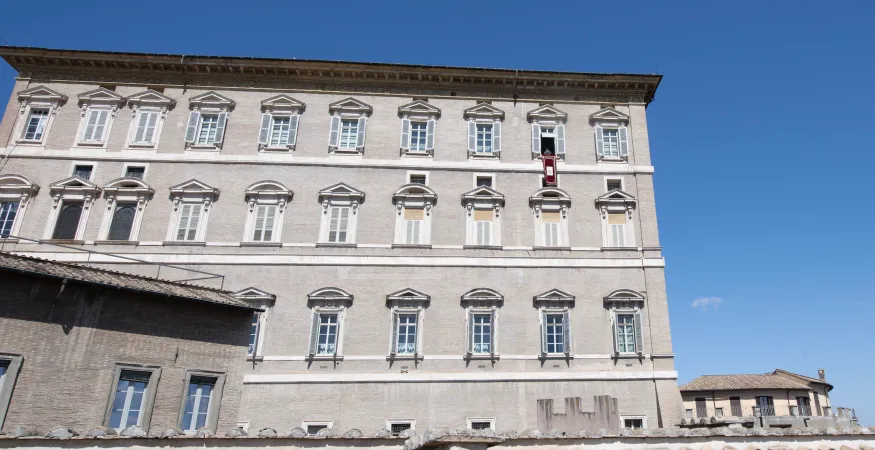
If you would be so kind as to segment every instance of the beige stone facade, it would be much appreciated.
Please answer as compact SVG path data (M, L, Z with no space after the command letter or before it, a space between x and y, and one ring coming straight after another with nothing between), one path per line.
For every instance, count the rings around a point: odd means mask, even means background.
M22 201L14 224L19 236L44 242L6 241L3 250L70 261L85 261L83 253L50 245L58 242L154 262L169 262L226 274L225 287L256 286L277 299L262 317L254 355L240 360L242 395L237 422L252 429L320 423L340 429L380 429L398 421L417 429L483 422L500 431L538 427L540 400L553 400L559 414L566 399L580 398L582 412L593 411L595 396L615 397L620 418L641 419L635 426L653 427L677 425L684 413L674 370L662 254L658 234L646 111L661 77L272 60L73 52L5 47L0 52L20 73L0 126L0 149L8 156L0 170L0 200L19 198L20 182L2 176L17 174L40 190ZM558 191L542 191L540 145L551 145L560 154ZM111 240L119 206L131 205L134 225L123 240ZM295 139L273 147L273 125L294 116ZM89 261L127 272L147 271L128 261L93 254ZM69 206L83 205L74 227L59 234L59 220ZM201 131L208 142L212 117L224 124L223 138L216 144L200 144ZM337 321L330 344L320 347L321 317ZM259 233L259 210L275 213L271 238ZM489 322L488 345L471 343L477 320ZM406 217L423 217L420 230L419 239L409 240ZM92 167L89 180L68 180L78 165ZM360 123L366 131L351 148L342 148ZM141 123L151 129L153 145L139 144ZM131 167L142 168L142 182L122 180ZM335 208L347 225L345 240L336 233ZM39 139L27 130L46 111ZM414 151L414 129L421 130L424 151ZM417 325L400 331L401 316ZM194 208L200 211L199 224L189 221ZM154 128L142 111L155 111ZM263 145L262 121L270 128ZM562 226L545 232L554 219ZM180 232L182 219L192 227Z

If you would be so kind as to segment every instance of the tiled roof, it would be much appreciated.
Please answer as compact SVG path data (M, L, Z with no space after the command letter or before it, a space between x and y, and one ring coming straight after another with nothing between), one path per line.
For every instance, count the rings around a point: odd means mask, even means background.
M708 391L743 390L758 389L792 389L809 390L808 386L800 382L776 375L770 374L734 374L732 375L706 375L698 377L690 382L680 387L681 392Z
M776 375L783 374L803 380L803 381L817 383L825 385L829 387L829 391L833 389L833 386L825 381L817 378L814 378L798 374L781 369L776 369L772 374Z
M249 309L257 309L253 305L233 297L231 292L119 272L87 267L0 252L0 270L21 272L57 278L75 280L85 283L119 288L146 293L214 304Z

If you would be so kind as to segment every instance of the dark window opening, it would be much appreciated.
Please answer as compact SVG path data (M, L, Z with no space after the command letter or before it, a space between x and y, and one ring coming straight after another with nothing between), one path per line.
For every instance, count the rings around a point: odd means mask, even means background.
M74 165L73 177L74 176L90 181L93 171L93 165Z
M82 210L82 204L65 204L59 214L53 235L53 239L61 239L70 240L75 239Z
M125 176L128 177L143 179L145 172L145 167L140 167L130 166L132 167L127 167L126 171Z
M411 428L411 423L390 423L390 431L393 436L400 436L401 433Z
M487 421L472 421L471 424L471 429L474 430L483 430L492 429L492 425L491 422Z
M544 155L555 156L555 137L551 136L545 136L541 135L541 154Z
M147 89L149 89L159 93L164 93L164 87L158 86L147 86Z
M320 425L307 425L307 435L311 436L315 436L320 430L328 428L328 426L323 424L318 424Z
M413 184L418 184L425 185L426 183L426 176L424 175L410 175L410 183Z
M643 429L643 418L625 418L623 426L628 429Z
M738 417L742 417L743 415L740 399L740 397L730 397L731 416Z
M136 211L136 205L132 204L118 204L113 216L108 238L110 240L129 240Z
M704 398L695 398L696 410L696 418L706 418L707 414L706 399Z
M477 187L492 187L492 177L488 176L478 176L476 179L476 183Z
M620 190L622 190L622 184L621 180L608 180L607 183L607 191L609 192L615 189Z

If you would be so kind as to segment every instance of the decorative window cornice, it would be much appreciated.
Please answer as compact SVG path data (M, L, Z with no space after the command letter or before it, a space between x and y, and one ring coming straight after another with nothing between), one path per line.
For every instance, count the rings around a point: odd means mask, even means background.
M538 295L533 296L533 302L535 307L540 308L570 308L575 306L575 297L572 295L561 290L555 288Z
M288 112L294 114L299 114L303 113L306 107L306 104L286 94L280 94L261 101L262 112Z
M567 123L567 113L566 113L551 105L544 105L527 113L527 119L530 123L539 122L544 122Z
M98 198L101 188L93 183L78 177L72 176L56 182L49 185L50 193L53 199L57 204L61 197L72 196L80 196L87 201L92 201Z
M127 177L123 177L110 181L103 189L104 197L108 199L117 199L120 197L126 197L137 200L139 204L147 201L154 195L154 190L149 185L139 178Z
M283 184L272 180L268 180L255 183L247 188L245 192L245 198L251 211L259 201L271 200L276 202L279 208L279 212L283 212L286 205L292 200L294 193Z
M643 307L645 302L645 296L636 291L628 289L617 289L604 297L604 303L605 307L614 309L625 308L639 309Z
M386 306L390 308L411 308L420 309L429 307L431 297L428 295L416 290L409 288L392 293L386 296Z
M430 214L432 207L437 203L437 194L430 188L423 184L407 184L402 186L394 192L392 200L398 211L399 215L404 207L414 207L425 208L426 214Z
M353 301L353 295L340 288L332 287L320 288L308 294L308 307L323 307L327 308L336 307L350 307Z
M347 98L334 102L329 105L329 112L331 115L344 114L364 116L370 116L373 111L373 107L352 97L347 97Z
M82 93L78 95L78 101L83 116L89 106L107 106L111 108L114 115L122 105L126 102L126 98L113 91L103 88L99 88Z
M606 107L590 115L590 121L592 124L601 123L611 123L628 125L629 121L629 116L611 107Z
M505 112L497 108L488 103L480 103L463 111L463 118L466 120L484 120L503 121L505 117Z
M275 295L254 287L248 287L237 291L232 294L234 298L248 302L261 307L267 307L271 306L275 303L276 297Z
M404 118L421 118L436 119L441 117L441 110L438 108L422 100L416 100L416 101L403 105L398 108L398 116Z
M236 102L213 91L202 93L189 99L189 106L191 110L215 109L227 112L232 110L235 106Z
M323 189L319 191L318 201L326 208L331 204L343 203L351 205L355 214L358 206L364 202L365 198L365 193L342 182Z
M204 209L208 210L212 202L216 201L219 195L220 190L195 179L193 179L171 187L170 190L171 197L174 205L174 209L178 208L179 203L185 198L201 197L204 203Z
M469 216L473 208L480 206L488 206L495 209L497 215L501 207L502 208L505 204L505 196L502 194L489 187L481 186L462 194L462 203L468 211Z
M40 187L24 176L14 174L0 175L0 196L5 197L18 197L23 205L30 199L38 194Z
M18 92L18 99L20 103L49 103L58 106L62 105L67 101L68 97L51 89L44 86L37 86Z
M156 91L149 89L146 90L133 95L127 98L127 104L134 112L141 107L152 107L161 109L162 113L165 113L176 105L176 100Z
M562 189L551 187L547 187L537 190L529 199L529 204L535 211L536 217L539 217L541 211L558 211L562 213L562 218L566 218L568 209L571 205L571 197Z
M637 208L637 199L632 195L618 189L614 189L596 198L595 203L596 208L600 210L604 213L608 211L627 211L631 218L631 210Z
M465 307L484 307L482 308L498 307L502 306L504 301L504 296L492 289L486 288L476 288L467 292L461 296L461 304Z

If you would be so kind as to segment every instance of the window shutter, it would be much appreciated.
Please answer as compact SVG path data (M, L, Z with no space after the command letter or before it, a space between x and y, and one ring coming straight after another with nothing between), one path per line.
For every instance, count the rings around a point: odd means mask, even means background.
M315 355L317 350L320 315L319 313L314 311L312 317L312 322L310 338L309 351L309 355Z
M565 146L564 125L562 124L558 124L555 129L556 151L557 155L565 155Z
M358 120L358 131L356 147L360 150L364 148L365 140L366 129L366 125L367 117L360 117Z
M390 352L391 355L395 355L397 353L398 339L397 332L398 334L398 325L399 315L397 311L393 311L392 316L392 334Z
M427 123L426 149L427 150L434 150L434 146L435 132L436 122L434 119L430 119Z
M408 150L410 147L410 120L406 118L402 118L402 129L400 147L402 149Z
M218 121L216 134L215 138L213 142L214 144L218 144L222 143L226 126L227 118L227 112L222 112L218 114Z
M271 114L261 114L261 123L258 141L259 144L264 145L268 144L269 132L270 134Z
M420 341L419 337L421 333L422 325L421 318L421 314L417 312L416 317L416 323L414 341L414 354L417 356L421 354L420 347Z
M140 112L138 116L137 127L134 142L146 142L146 132L147 124L150 118L150 114L144 112Z
M490 315L490 353L495 355L496 351L496 342L497 344L496 335L496 313L494 309Z
M108 123L109 111L105 110L101 110L99 113L94 135L94 140L103 141L107 123Z
M620 156L623 157L627 157L628 155L627 129L627 127L620 127L618 131L619 138Z
M643 353L643 335L642 330L641 315L640 311L634 314L634 325L636 353L637 352Z
M200 113L197 111L190 111L185 137L185 142L194 143L197 132L197 127L200 117Z
M472 153L475 152L476 146L476 124L472 121L468 121L468 152Z
M83 140L93 140L94 131L96 124L98 111L94 110L88 110L87 123L85 131L84 130Z
M334 347L334 351L333 353L335 357L338 355L341 340L342 324L342 318L343 316L339 311L336 316L335 338Z
M408 244L413 244L414 242L414 225L416 222L412 220L405 220L406 224L406 238L405 243Z
M132 205L121 205L116 207L116 208L109 231L108 240L129 240L132 227L136 211L136 207Z
M546 321L546 317L542 310L541 317L541 352L543 355L547 354L547 340Z
M566 310L563 314L563 325L564 351L567 355L571 353L571 331L570 312Z
M536 123L532 123L532 153L535 155L540 155L541 153L540 125Z
M299 120L300 116L298 115L292 115L290 118L290 123L288 143L290 145L296 145L296 140L298 129Z
M598 156L602 157L604 156L603 137L603 130L601 126L595 126L595 135L597 154Z
M493 152L501 152L501 122L495 122L493 129Z
M612 331L613 351L615 355L619 352L618 343L619 339L618 338L618 333L616 321L616 314L613 310L611 313L611 325Z
M474 339L473 340L474 322L474 314L469 308L467 315L467 323L466 327L467 341L467 353L472 355L473 351Z
M67 205L69 206L64 206L57 220L55 230L53 235L53 239L75 239L83 206L79 205Z
M338 147L338 143L339 131L341 119L339 115L336 115L331 117L331 122L329 138L329 147Z
M150 112L148 115L149 119L146 126L145 134L143 138L143 142L150 142L150 143L155 141L155 134L158 117L160 113L154 112Z

